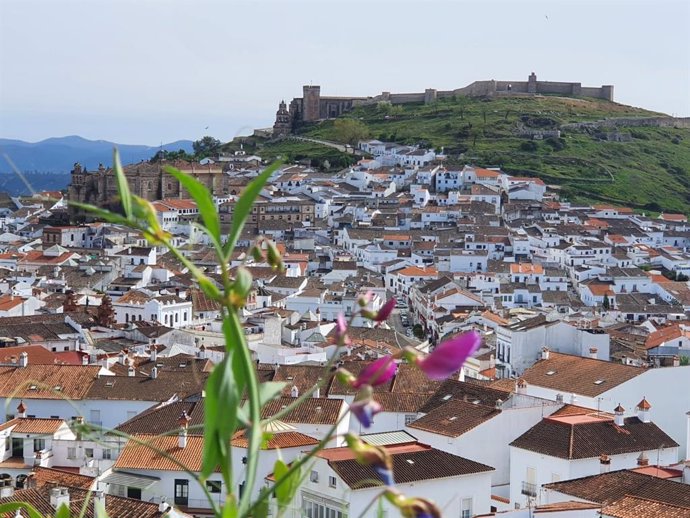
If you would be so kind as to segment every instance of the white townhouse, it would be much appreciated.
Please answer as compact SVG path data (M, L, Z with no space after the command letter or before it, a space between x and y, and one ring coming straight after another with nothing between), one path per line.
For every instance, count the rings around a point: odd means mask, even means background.
M185 300L174 294L163 295L157 295L146 289L129 290L113 303L117 323L126 323L140 321L155 322L173 328L178 328L190 325L192 321L192 314L193 306L191 300Z
M689 440L690 418L686 413L690 405L690 366L655 368L645 368L551 352L546 359L540 361L521 375L526 394L557 401L562 399L590 409L611 413L620 405L629 412L633 412L644 397L654 422L679 445L679 457L685 459Z
M496 336L497 366L504 378L515 374L520 375L528 368L541 358L548 357L549 350L544 351L544 347L557 352L582 356L589 356L593 354L596 358L608 359L610 339L608 334L590 329L580 329L567 322L557 320L550 323L542 314L532 318L512 323L506 326L501 326L496 329Z
M578 413L571 411L546 417L530 429L510 443L510 503L523 507L536 503L545 503L542 486L549 483L589 476L608 470L631 469L652 458L657 465L668 466L677 462L679 449L677 443L651 420L645 407L646 399L638 404L639 416L623 418L624 409L619 405L614 412L614 416L595 411L585 411Z
M393 433L388 441L381 437L377 437L377 444L384 446L392 458L393 472L397 489L407 496L417 496L432 499L443 511L445 516L468 518L490 512L491 505L491 479L492 467L415 442L395 442L398 434ZM361 516L365 518L373 518L381 515L377 505L369 505L381 491L381 486L372 481L378 480L372 467L359 465L348 448L324 449L319 452L306 477L284 515L288 518L306 517L311 518L344 518L348 516ZM383 516L395 516L399 511L382 499ZM408 441L406 433L402 440Z

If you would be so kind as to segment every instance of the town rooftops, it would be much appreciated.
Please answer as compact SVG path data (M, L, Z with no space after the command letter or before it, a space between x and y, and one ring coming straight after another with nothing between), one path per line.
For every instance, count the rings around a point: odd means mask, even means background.
M690 514L690 508L683 506L674 505L647 498L643 498L632 496L625 496L602 509L602 515L613 518L638 518L644 516L648 516L656 518L687 518Z
M188 435L185 447L180 448L178 434L161 436L155 435L138 434L133 436L133 440L128 441L119 456L113 467L114 470L179 471L181 470L179 463L195 473L201 471L204 436ZM159 451L165 453L164 457Z
M452 437L457 437L491 419L501 413L500 409L461 400L455 400L451 399L419 419L410 424L409 428L415 429Z
M509 445L544 455L566 459L579 459L599 457L603 452L609 455L646 451L662 448L677 447L677 443L652 422L645 423L636 417L625 418L623 427L617 425L609 415L584 414L582 415L569 415L545 418Z
M65 423L63 419L49 418L27 418L14 418L0 425L0 430L11 429L11 433L46 435L51 435L58 431Z
M444 452L419 443L388 446L386 448L392 459L394 480L398 483L410 483L466 475L485 473L495 471L492 467L461 457ZM329 465L353 491L376 486L377 474L371 466L362 466L356 461L352 452L347 448L333 448L323 450L316 455L321 458L326 459Z
M639 473L629 470L620 470L597 475L547 484L543 487L549 490L555 491L576 498L606 505L616 502L627 496L648 499L684 508L690 510L690 485L663 479L653 476Z
M606 361L559 353L551 351L548 358L540 360L522 374L522 378L529 384L561 391L565 393L576 393L584 396L595 397L647 371L641 368Z

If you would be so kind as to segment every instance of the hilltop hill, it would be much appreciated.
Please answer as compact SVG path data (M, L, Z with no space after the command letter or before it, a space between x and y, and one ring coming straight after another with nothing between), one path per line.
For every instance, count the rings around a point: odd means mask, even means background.
M377 139L444 149L451 163L497 166L510 173L537 176L549 184L562 186L562 197L574 201L615 203L646 211L669 211L690 213L690 129L684 128L640 125L639 119L668 117L662 114L598 99L548 96L479 99L460 96L431 104L397 105L382 104L359 107L344 116L361 122L366 135ZM339 156L339 152L303 142L283 141L278 143L268 143L257 152L267 156L304 154L310 149ZM303 136L337 142L342 139L334 120L301 126L297 132ZM530 133L561 130L560 138L546 136L541 140L529 138ZM596 123L609 118L605 124Z

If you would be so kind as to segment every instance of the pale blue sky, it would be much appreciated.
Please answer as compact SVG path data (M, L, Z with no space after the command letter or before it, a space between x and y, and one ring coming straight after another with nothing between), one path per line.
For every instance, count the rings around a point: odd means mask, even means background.
M687 0L497 1L343 1L69 0L0 0L0 137L34 140L77 133L87 138L153 145L182 138L194 139L208 133L225 141L251 128L271 125L279 99L300 96L302 83L320 84L324 95L374 95L383 91L420 91L427 87L450 89L481 79L524 80L532 70L542 80L579 81L588 86L614 83L616 101L678 115L690 117L690 4Z

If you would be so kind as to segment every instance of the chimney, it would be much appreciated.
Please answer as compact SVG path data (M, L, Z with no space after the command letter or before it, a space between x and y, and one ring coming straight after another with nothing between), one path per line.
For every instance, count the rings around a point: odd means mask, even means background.
M171 507L165 500L165 498L163 498L160 503L158 508L159 512L164 514L168 512L168 511Z
M89 356L84 354L81 359L82 359L82 365L85 366L89 364Z
M557 394L556 395L556 402L559 403L564 403L564 398L563 394L559 393Z
M136 372L133 366L130 366L128 369L128 376L130 377L134 377L136 373Z
M541 353L541 360L548 360L549 358L549 349L545 347L543 347Z
M611 470L610 469L611 460L609 456L603 453L600 457L600 473L607 473Z
M24 351L19 356L19 366L20 368L24 368L28 366L28 353Z
M593 359L597 359L597 357L598 349L594 347L590 348L589 349L589 358Z
M156 366L153 366L150 372L150 378L152 379L156 379L158 375L158 370Z
M63 505L69 507L70 499L68 489L63 487L55 487L50 489L50 503L53 508L57 510Z
M619 404L614 410L614 421L617 426L623 427L624 425L624 417L625 409Z
M577 404L578 399L576 394L575 393L571 393L570 402L570 404L575 405Z
M495 408L498 410L502 409L503 404L503 400L499 399L497 399L495 403Z
M644 452L641 452L637 459L637 465L641 467L650 465L649 464L649 462L648 458Z
M644 396L643 398L638 404L636 408L638 412L638 418L644 423L650 423L650 418L649 413L651 406Z
M156 362L157 360L157 348L155 345L151 345L150 348L150 361L152 362Z
M120 351L120 352L118 355L118 361L121 365L125 365L126 361L126 356L124 352L125 351Z
M320 398L320 387L317 386L313 392L313 398Z
M105 492L102 490L95 490L93 493L94 511L96 516L100 516L100 513L104 511L106 502ZM101 510L103 511L98 511Z
M183 411L178 420L178 424L180 425L180 429L178 437L178 447L182 449L186 448L187 442L188 426L191 419L187 413Z
M19 404L17 407L17 417L20 418L26 418L26 411L27 407L21 400Z
M299 396L299 391L295 384L293 385L291 389L291 397L296 398Z
M526 394L527 388L527 384L525 380L521 378L522 379L519 379L517 383L516 390L517 394Z
M679 367L680 365L680 357L677 355L673 357L673 367Z

